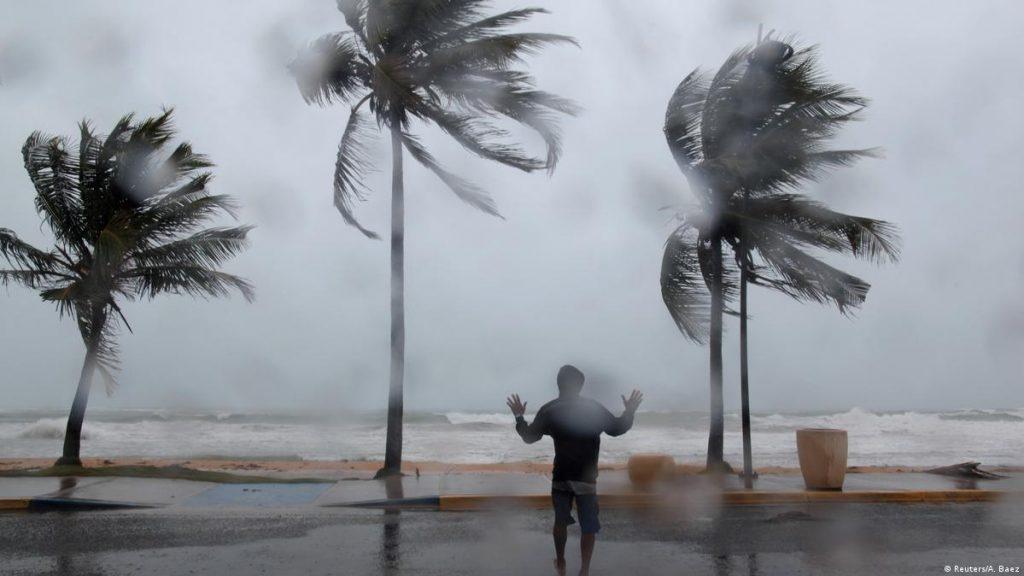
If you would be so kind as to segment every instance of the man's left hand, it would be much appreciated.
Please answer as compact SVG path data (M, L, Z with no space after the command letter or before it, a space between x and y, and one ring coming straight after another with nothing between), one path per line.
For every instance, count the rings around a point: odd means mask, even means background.
M515 417L522 417L525 413L526 407L526 403L521 401L517 393L512 395L513 396L508 397L506 402Z

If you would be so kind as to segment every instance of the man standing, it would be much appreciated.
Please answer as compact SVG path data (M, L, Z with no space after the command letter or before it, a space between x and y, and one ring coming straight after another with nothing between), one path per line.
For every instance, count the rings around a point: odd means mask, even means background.
M600 529L596 484L601 433L613 436L622 435L632 427L634 415L644 396L634 389L629 398L621 397L625 408L621 417L615 417L600 403L580 395L584 382L584 374L574 366L566 365L558 371L557 382L560 395L540 408L533 422L528 424L524 417L526 406L515 393L506 402L516 419L516 430L526 443L535 443L545 435L551 436L554 442L555 454L552 481L552 501L555 513L553 535L556 552L555 566L559 574L564 574L567 527L575 522L570 512L575 501L581 529L581 576L588 575L596 535Z

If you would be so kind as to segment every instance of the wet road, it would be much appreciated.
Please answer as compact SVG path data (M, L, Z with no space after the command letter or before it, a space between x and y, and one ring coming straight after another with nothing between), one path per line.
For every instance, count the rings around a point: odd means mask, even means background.
M336 509L248 510L175 510L117 512L0 514L0 575L254 574L299 575L423 574L428 575L551 574L550 513L538 511L454 513ZM718 510L689 510L685 515L657 516L619 510L602 511L603 530L595 554L593 574L659 575L664 574L762 575L785 574L959 574L958 567L977 567L998 574L1000 565L1015 570L1024 569L1024 505L965 504L943 505L847 505L792 507L737 507ZM577 566L578 533L570 530L569 574Z

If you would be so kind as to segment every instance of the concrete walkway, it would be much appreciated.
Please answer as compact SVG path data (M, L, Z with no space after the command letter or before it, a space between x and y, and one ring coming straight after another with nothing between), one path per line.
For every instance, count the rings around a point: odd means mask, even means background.
M461 510L501 507L549 507L550 479L539 474L457 473L440 475L409 476L387 480L343 480L332 483L264 484L220 484L182 480L88 477L0 478L0 510L96 509L138 507L238 508L279 508L348 506ZM813 502L890 502L894 503L990 501L1010 497L1024 497L1024 474L1000 480L981 480L970 482L931 474L915 473L848 473L843 492L806 491L799 475L764 475L757 480L754 490L745 491L737 477L726 477L722 483L705 476L684 476L641 493L631 486L624 471L604 471L599 484L602 506L623 508L688 507L708 503L729 505Z

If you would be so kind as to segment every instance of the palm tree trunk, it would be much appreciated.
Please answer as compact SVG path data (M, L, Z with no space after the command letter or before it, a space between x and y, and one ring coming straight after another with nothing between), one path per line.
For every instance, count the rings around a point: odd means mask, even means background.
M403 398L405 338L404 313L404 202L402 142L399 128L396 124L392 129L392 139L393 169L391 215L391 267L390 342L391 352L385 459L384 466L378 473L378 477L400 474L402 457Z
M710 352L710 419L707 460L708 471L720 469L723 463L724 425L723 381L722 340L723 303L722 268L722 249L720 239L715 236L712 247L712 277L709 348Z
M751 441L749 397L747 322L747 287L746 254L743 252L744 264L741 269L740 288L740 358L742 435L743 443L743 466L744 486L748 489L753 488L752 450Z
M55 462L55 466L81 466L80 452L81 438L81 433L93 377L96 369L96 360L99 343L105 320L102 312L95 312L91 320L93 329L90 341L86 342L86 353L77 388L67 423L64 438L62 456Z

